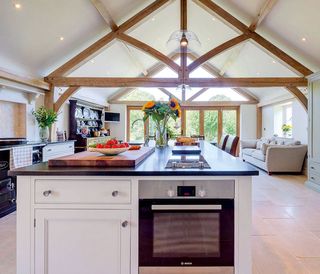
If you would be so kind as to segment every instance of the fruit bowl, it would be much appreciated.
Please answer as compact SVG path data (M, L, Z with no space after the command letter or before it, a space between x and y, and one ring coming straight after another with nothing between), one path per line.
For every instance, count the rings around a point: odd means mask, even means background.
M129 147L121 148L96 148L90 147L89 146L88 151L93 152L97 152L101 153L105 155L117 155L124 152L129 150Z

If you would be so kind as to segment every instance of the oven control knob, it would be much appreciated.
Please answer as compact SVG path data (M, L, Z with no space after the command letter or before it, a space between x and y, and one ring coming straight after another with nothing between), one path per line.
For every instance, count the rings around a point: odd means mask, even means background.
M175 193L173 189L169 189L167 192L168 197L174 197Z
M206 195L206 191L204 189L200 189L198 192L199 196L201 197L205 197Z

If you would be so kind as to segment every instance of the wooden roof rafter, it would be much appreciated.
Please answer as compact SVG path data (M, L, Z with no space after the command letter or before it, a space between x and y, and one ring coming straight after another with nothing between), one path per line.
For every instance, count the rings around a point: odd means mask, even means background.
M303 76L307 76L313 73L312 71L296 60L277 47L259 34L252 30L239 20L222 8L210 0L192 0L206 10L211 13L212 12L216 15L220 17L221 20L227 23L239 31L249 36L249 38L256 42L259 45L264 48L269 52L289 66L297 72Z
M110 42L116 38L118 34L123 33L139 23L152 13L172 1L170 0L156 0L148 6L139 12L128 20L122 24L114 31L110 32L90 46L81 52L61 66L51 73L50 72L49 76L62 76L70 73L79 67L86 62L91 58L95 56L103 50Z
M201 87L205 88L214 87L229 87L233 88L246 87L273 87L277 86L286 87L290 87L305 86L307 81L304 77L298 77L242 78L209 78L205 79L189 78L189 73L194 69L207 61L214 56L248 39L252 40L304 76L311 74L310 70L255 32L253 25L248 27L236 18L210 0L193 0L211 12L213 12L242 33L241 35L224 43L216 48L211 50L198 58L198 65L196 60L188 67L186 63L186 52L181 52L181 66L177 65L172 59L146 44L124 33L140 22L147 16L153 12L171 1L169 0L159 0L154 2L146 8L118 27L116 24L111 22L112 31L50 74L45 80L54 86L79 86L102 87L135 87L139 84L139 87L175 87L182 83L190 85L192 87ZM148 53L165 64L178 73L178 79L166 78L147 78L135 77L131 78L121 77L62 77L69 73L97 54L114 39L118 39ZM187 29L187 0L181 0L181 29ZM91 0L99 4L100 0ZM257 22L263 17L261 15ZM105 16L111 15L106 13Z

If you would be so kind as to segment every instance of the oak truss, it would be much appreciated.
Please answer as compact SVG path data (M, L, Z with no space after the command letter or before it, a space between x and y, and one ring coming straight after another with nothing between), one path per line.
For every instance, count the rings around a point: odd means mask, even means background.
M256 32L256 28L270 11L276 0L267 0L262 10L249 27L244 24L225 10L210 0L191 0L217 17L238 31L239 35L210 50L206 53L193 59L191 64L187 66L187 53L181 50L180 59L180 65L175 63L173 56L167 56L150 46L126 34L128 30L140 23L149 15L169 4L172 0L157 0L119 26L115 23L107 9L100 0L91 0L108 25L112 29L109 33L71 59L43 79L51 85L51 92L48 92L46 101L48 106L53 105L53 87L69 87L55 104L54 108L58 111L65 101L81 87L120 87L119 94L123 94L134 87L157 87L165 93L167 87L176 87L181 84L186 84L192 87L202 88L199 92L187 100L186 104L191 104L190 99L194 99L211 87L227 87L232 88L254 101L252 97L240 88L259 87L284 87L296 97L307 110L307 99L298 88L307 86L307 81L305 77L313 73L312 71L277 47ZM189 74L200 66L208 70L210 64L206 62L212 58L250 39L293 70L301 77L266 77L244 78L225 78L222 73L211 68L217 78L190 78ZM126 45L130 45L146 53L155 58L178 74L178 78L150 78L151 73L143 68L143 75L136 77L70 77L66 76L78 68L106 48L110 42L116 39L121 41ZM187 0L180 0L180 29L187 29ZM131 58L135 59L134 54L129 52ZM118 99L118 93L112 99ZM184 93L181 98L185 99Z

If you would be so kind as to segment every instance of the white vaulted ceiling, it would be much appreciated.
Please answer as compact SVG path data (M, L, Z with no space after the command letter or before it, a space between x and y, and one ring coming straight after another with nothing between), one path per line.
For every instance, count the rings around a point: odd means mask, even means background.
M39 78L45 76L110 31L109 27L94 6L90 0L15 0L0 0L0 67L10 71ZM272 10L259 26L257 32L303 64L314 71L320 70L320 37L318 29L318 12L320 8L320 0L278 0ZM298 76L286 66L251 41L247 41L211 59L209 63L224 73L225 77L268 77L274 76L284 77ZM158 61L145 53L119 41L114 41L101 53L73 72L70 76L112 76L135 77L143 74ZM166 45L169 35L175 30L179 29L180 20L179 15L180 10L179 1L175 0L143 20L139 25L129 30L127 34L132 36L157 49L166 55L170 53ZM194 31L201 41L202 45L196 54L201 55L220 44L238 35L236 31L216 17L201 8L193 0L188 0L188 29ZM248 26L256 16L266 0L212 0ZM154 1L150 0L101 0L108 9L114 21L119 25ZM274 89L250 89L251 93L261 99L288 93L285 89L280 88ZM108 97L114 94L118 89L81 89L78 94L94 97ZM19 10L13 6L17 1L22 5ZM232 60L231 65L226 65L228 60ZM61 42L60 37L65 38Z

